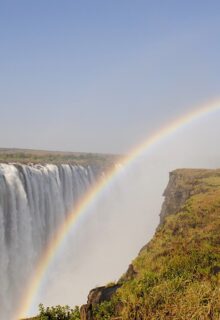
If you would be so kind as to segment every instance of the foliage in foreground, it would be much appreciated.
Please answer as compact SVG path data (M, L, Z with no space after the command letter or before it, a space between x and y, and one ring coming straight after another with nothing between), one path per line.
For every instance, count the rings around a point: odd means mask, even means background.
M40 320L80 320L80 316L79 307L77 306L73 309L72 309L68 306L60 306L60 305L53 307L47 307L45 308L41 303L39 306L39 315L37 319Z

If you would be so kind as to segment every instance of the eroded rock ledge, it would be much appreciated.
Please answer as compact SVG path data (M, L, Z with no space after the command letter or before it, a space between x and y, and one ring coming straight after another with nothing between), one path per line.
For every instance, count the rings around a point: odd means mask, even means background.
M94 305L99 304L105 301L110 301L113 295L121 285L120 284L116 284L116 285L109 286L105 287L106 286L99 287L91 290L88 296L87 304L83 305L80 309L80 312L81 320L92 320L93 318L93 311L92 313L93 307Z

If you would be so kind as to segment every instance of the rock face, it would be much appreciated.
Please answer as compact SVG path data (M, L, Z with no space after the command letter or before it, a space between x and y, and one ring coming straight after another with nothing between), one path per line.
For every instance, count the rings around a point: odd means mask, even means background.
M209 174L210 170L190 169L178 169L169 173L169 181L167 186L163 194L165 198L162 207L160 215L160 226L164 221L165 217L168 215L174 214L181 210L181 207L185 204L186 200L190 198L192 195L197 193L196 189L196 185L199 183L201 186L201 182L199 182L198 178L200 175L204 175ZM202 190L200 189L197 191L199 192Z
M117 290L120 286L120 284L116 284L116 285L109 286L105 287L106 286L99 287L91 290L88 296L87 304L83 305L80 309L80 314L81 320L92 320L93 318L93 311L92 313L93 308L92 307L97 304L99 304L105 301L110 301L113 295Z
M126 281L134 279L137 274L137 273L134 268L133 264L130 264L127 271L123 277L123 281Z

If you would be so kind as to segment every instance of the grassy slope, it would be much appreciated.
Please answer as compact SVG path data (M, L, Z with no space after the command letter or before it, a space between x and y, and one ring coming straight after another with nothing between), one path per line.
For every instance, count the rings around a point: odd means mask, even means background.
M134 269L137 273L133 280L126 281L120 280L123 284L116 295L110 302L106 302L95 307L96 319L137 319L161 320L166 319L201 319L220 319L220 194L220 171L182 170L183 177L182 182L188 184L188 180L193 181L193 195L189 198L178 213L174 215L167 216L164 223L157 231L151 242L141 250L140 254L133 262Z

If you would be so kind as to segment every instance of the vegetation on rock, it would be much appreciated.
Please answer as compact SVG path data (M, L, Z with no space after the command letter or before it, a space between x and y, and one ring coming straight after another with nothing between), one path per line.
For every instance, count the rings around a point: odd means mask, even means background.
M80 316L79 307L77 306L73 309L72 309L68 306L60 306L60 305L53 307L44 307L43 304L40 304L39 307L39 315L33 318L29 318L28 320L80 320Z

